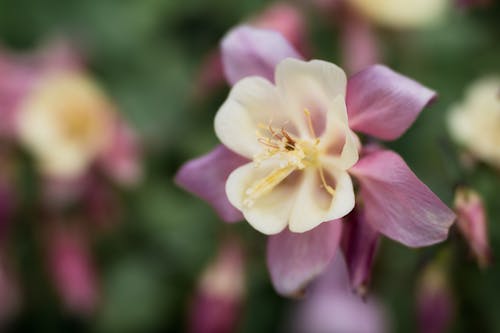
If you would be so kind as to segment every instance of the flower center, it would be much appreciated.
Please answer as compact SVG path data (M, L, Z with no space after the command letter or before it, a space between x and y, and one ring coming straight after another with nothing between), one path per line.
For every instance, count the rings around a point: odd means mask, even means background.
M270 121L269 125L259 124L259 128L256 133L257 139L264 147L264 151L254 156L254 162L257 168L265 161L271 159L277 159L279 163L279 167L270 172L267 176L253 183L245 192L246 198L243 203L250 208L258 198L268 193L292 173L297 170L303 170L307 168L317 168L322 183L321 187L325 189L330 195L334 195L335 191L326 181L323 168L320 161L320 157L323 153L319 146L320 140L316 135L312 124L310 112L306 109L304 111L308 124L313 139L299 139L287 131L284 127L278 128L273 127ZM265 134L262 134L261 130L266 130Z

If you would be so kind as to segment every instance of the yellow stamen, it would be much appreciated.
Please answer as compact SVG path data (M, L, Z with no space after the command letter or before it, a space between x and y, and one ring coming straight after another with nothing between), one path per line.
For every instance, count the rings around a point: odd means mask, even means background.
M244 204L251 207L256 199L268 193L281 182L297 168L294 166L286 166L288 167L281 168L274 170L264 178L257 181L249 188L247 189L245 193L247 197L244 201Z
M304 112L306 116L307 121L310 132L313 138L317 139L317 138L312 122L311 115L310 111L306 108L305 107Z
M328 193L333 196L335 195L335 191L331 186L326 183L326 179L325 178L323 169L321 165L319 167L319 172L322 183L323 186Z

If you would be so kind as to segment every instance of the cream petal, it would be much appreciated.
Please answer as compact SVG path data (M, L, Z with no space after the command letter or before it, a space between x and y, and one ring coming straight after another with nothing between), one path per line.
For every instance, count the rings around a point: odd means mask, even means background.
M314 228L324 222L331 221L342 217L346 215L354 208L355 200L353 186L350 176L345 171L329 170L325 170L335 181L335 193L332 197L322 186L319 174L315 169L306 170L295 200L294 207L291 213L289 227L292 232L305 232Z
M225 102L218 111L215 117L215 131L217 136L224 145L233 151L248 158L252 158L262 150L262 145L258 142L256 133L260 125L268 126L271 122L274 127L284 127L292 133L296 132L290 123L286 123L287 119L286 112L280 97L275 86L265 79L258 77L247 77L235 84Z
M333 164L338 168L342 170L346 170L355 164L358 160L359 156L358 152L360 148L360 142L357 136L349 127L347 123L347 113L345 101L340 95L335 99L331 109L327 112L326 126L325 130L320 139L320 149L327 151L326 160ZM341 145L342 147L336 155L335 147Z
M331 63L319 60L314 60L307 62L289 58L284 60L277 66L276 73L276 85L286 101L289 108L295 120L300 123L300 129L302 136L311 136L308 126L304 110L306 109L310 111L315 131L318 135L322 133L324 128L325 115L330 108L336 104L335 99L340 95L344 100L346 93L347 79L343 70L339 67Z
M245 218L256 230L269 235L281 232L287 226L294 200L297 183L290 176L275 187L268 193L256 199L254 203L250 206L245 204L246 192L252 185L261 180L272 172L278 169L278 163L275 161L267 161L256 167L254 163L249 163L242 166L231 173L226 183L226 193L231 204L242 211Z

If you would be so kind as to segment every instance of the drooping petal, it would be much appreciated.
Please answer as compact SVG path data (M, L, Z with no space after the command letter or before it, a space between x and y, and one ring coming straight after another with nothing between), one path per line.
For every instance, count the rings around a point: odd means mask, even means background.
M279 90L288 103L288 107L293 115L294 119L300 119L300 129L302 136L312 136L308 128L305 110L309 111L311 115L316 135L321 135L324 130L324 125L326 114L335 104L335 100L339 95L345 97L347 80L344 71L337 66L331 63L319 60L314 60L307 62L294 59L286 59L277 66L276 73L276 84Z
M295 58L300 59L301 57L297 52L281 34L272 30L253 28L249 26L239 26L229 32L223 40L221 46L224 71L228 82L232 85L247 76L260 76L273 82L274 76L274 71L277 64L286 58Z
M262 144L258 140L257 130L266 131L265 127L270 125L286 127L289 132L296 132L291 123L286 124L287 116L286 108L284 106L275 86L265 79L259 77L253 76L244 79L238 82L233 88L227 99L217 113L215 119L214 123L216 135L225 146L237 153L250 159L263 150Z
M341 221L337 220L322 224L310 231L303 233L294 233L288 230L283 231L279 234L270 236L268 240L267 255L267 262L274 287L280 294L288 296L295 296L300 294L309 282L322 273L331 261L337 251L342 227Z
M227 222L235 222L243 219L242 214L230 204L225 193L225 185L227 178L232 171L238 167L248 162L246 159L232 152L222 145L221 145L205 155L190 161L183 165L175 177L175 181L179 186L205 200L213 207L221 219Z
M350 125L351 129L386 140L394 140L403 134L414 121L423 108L429 104L436 96L435 92L404 76L382 65L374 65L352 76L348 82L346 99Z
M340 171L328 170L326 174L331 174L336 183L334 189L335 195L328 193L321 181L319 173L315 169L304 171L304 176L300 185L290 217L289 227L291 231L300 233L308 231L316 227L321 223L337 219L343 217L353 209L355 201L354 192L350 176L347 172Z
M277 161L267 161L257 168L254 163L249 163L240 167L230 174L226 184L226 192L230 202L235 207L242 211L245 218L256 230L268 235L280 233L288 223L295 196L297 180L289 174L294 170L286 170L280 169ZM263 181L267 177L270 186L258 196L249 200L248 193L250 188ZM283 174L273 174L276 176L269 176L274 172L281 172L275 170L281 170Z
M358 294L365 294L367 286L370 281L373 262L378 247L380 235L366 220L365 212L361 207L357 207L353 213L349 215L344 227L342 237L342 248L345 255L352 287Z
M391 151L380 150L369 154L360 160L350 171L360 182L361 194L366 212L367 221L377 230L388 237L411 247L417 247L429 245L445 240L448 234L448 230L455 219L455 214L424 184L416 177L399 155Z

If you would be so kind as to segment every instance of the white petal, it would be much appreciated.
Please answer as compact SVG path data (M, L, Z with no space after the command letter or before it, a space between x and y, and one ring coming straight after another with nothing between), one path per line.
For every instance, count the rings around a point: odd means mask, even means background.
M347 112L344 97L338 96L334 101L330 109L327 114L325 130L320 138L320 149L326 150L327 154L326 158L330 163L334 163L336 167L342 170L346 170L355 164L358 160L359 156L358 152L360 148L360 143L357 136L349 127L347 121Z
M291 112L300 124L300 128L302 135L310 136L311 134L308 128L304 110L310 110L315 130L318 135L322 133L324 129L325 116L330 107L334 105L336 97L340 96L345 100L347 80L345 73L341 68L331 63L319 60L314 60L307 62L290 58L284 60L277 66L276 73L276 84L280 92L284 97L287 102Z
M271 172L277 168L278 164L273 161L268 161L257 168L252 162L240 167L231 173L226 183L226 193L230 202L237 208L241 210L247 221L257 230L265 234L275 234L280 232L285 228L288 223L291 209L293 205L297 183L286 179L278 185L270 192L260 197L250 206L243 204L246 196L244 192L256 182L264 178Z
M262 150L262 145L258 142L256 132L260 125L267 125L272 121L273 126L284 126L287 119L286 110L283 106L279 95L275 86L265 79L258 77L248 77L241 80L234 85L227 99L218 111L215 118L215 130L216 134L222 143L227 147L237 153L248 158L251 158Z
M348 214L354 207L355 201L354 192L350 176L345 171L338 171L330 172L330 175L336 180L335 195L330 195L322 186L318 172L312 169L306 171L299 190L296 197L294 206L290 218L289 227L292 232L305 232L310 230L322 223L340 218Z

